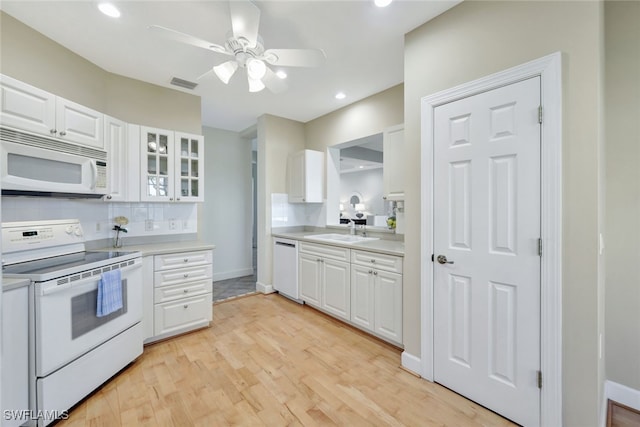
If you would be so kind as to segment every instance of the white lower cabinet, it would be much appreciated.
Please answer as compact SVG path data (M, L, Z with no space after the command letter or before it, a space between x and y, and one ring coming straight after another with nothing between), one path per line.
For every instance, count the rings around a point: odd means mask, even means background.
M402 329L402 292L403 282L401 257L358 250L351 250L352 269L351 284L352 301L351 322L381 337L398 344L402 344L403 340Z
M402 257L334 246L301 242L298 256L300 298L306 303L390 342L399 345L403 344L402 325L402 289L403 285L402 266Z
M350 320L350 276L349 249L340 248L331 246L301 243L299 251L299 270L300 298L306 303L321 309L332 315L346 320Z
M212 320L212 250L180 252L153 256L153 271L150 272L153 279L153 292L146 298L152 298L154 308L145 310L145 321L149 324L148 316L152 316L153 333L145 342L150 342L209 325Z

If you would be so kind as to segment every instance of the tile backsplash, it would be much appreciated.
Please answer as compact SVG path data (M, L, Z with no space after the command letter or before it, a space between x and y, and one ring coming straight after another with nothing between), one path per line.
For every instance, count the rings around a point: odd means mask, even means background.
M323 227L326 225L326 207L325 203L288 203L288 194L278 193L273 193L271 196L271 207L272 227L312 226Z
M81 223L87 241L111 238L116 234L112 230L115 216L126 216L130 223L124 227L128 230L127 237L151 236L190 233L197 233L197 203L108 203L96 200L82 200L47 198L15 197L2 197L2 222L67 219L79 219Z

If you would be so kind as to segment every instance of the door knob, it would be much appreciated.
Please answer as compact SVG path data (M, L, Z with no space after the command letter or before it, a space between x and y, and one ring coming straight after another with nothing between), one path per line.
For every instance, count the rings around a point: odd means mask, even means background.
M445 255L438 255L437 257L437 261L441 264L454 264L454 261L448 261Z

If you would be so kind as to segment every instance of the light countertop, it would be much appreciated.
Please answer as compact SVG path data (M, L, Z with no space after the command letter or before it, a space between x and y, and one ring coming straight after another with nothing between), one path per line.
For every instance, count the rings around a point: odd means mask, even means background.
M354 243L343 243L328 241L322 241L307 238L307 236L318 234L326 234L322 232L304 231L288 232L272 231L272 236L277 237L318 244L330 245L344 247L352 249L369 251L374 252L404 257L404 242L402 241L380 239Z
M4 292L21 287L30 285L31 281L29 279L21 278L12 278L2 277L2 291Z
M142 256L158 255L189 251L198 251L215 249L215 245L210 244L200 241L179 241L177 242L169 242L159 243L141 244L125 245L117 250L128 251L138 251L142 253ZM113 250L113 248L104 248L104 250Z

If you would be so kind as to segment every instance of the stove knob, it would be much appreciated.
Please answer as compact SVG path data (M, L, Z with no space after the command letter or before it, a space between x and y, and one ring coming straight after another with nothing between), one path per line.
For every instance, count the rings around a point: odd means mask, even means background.
M74 233L74 235L78 237L82 237L82 231L80 227L76 227Z
M74 230L72 226L70 224L68 227L67 225L65 232L66 230L66 233L70 235L72 234Z

